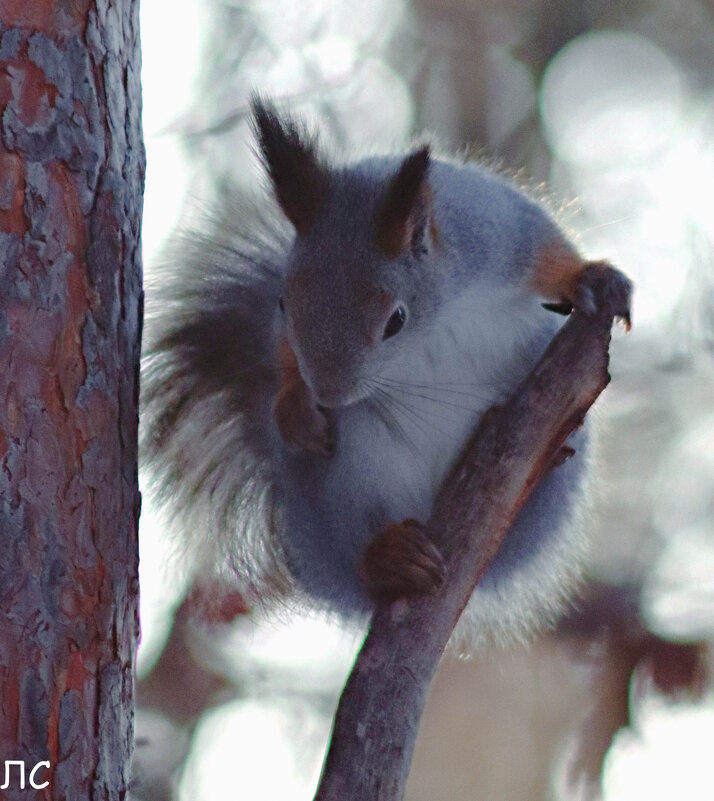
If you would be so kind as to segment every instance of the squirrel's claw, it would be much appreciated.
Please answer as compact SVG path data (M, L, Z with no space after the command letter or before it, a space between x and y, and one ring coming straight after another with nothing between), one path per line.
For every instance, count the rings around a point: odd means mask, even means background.
M360 563L360 574L369 593L375 600L390 602L399 598L437 593L444 581L446 574L446 567L440 552L427 536L423 525L413 519L406 519L401 523L391 524L377 534L365 551Z

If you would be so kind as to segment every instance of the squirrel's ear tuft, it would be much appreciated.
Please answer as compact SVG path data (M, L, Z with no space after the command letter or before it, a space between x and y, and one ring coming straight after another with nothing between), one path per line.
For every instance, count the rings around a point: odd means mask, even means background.
M306 234L313 226L327 193L329 185L329 172L321 163L316 152L316 138L308 134L304 128L288 117L281 116L272 104L253 94L251 101L254 129L265 167L273 185L277 199L283 211L300 236Z
M394 258L408 248L417 256L426 249L429 239L436 241L436 228L432 217L428 173L430 162L429 146L425 146L411 154L404 160L396 174L392 179L378 208L375 219L375 242L380 252L388 258Z

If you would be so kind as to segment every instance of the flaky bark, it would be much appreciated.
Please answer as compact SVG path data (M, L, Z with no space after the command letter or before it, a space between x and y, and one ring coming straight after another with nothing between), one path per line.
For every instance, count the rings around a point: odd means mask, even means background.
M437 596L411 601L400 601L376 611L367 637L341 697L316 801L397 801L402 798L420 718L431 680L453 629L474 588L501 543L507 529L543 474L549 469L562 445L608 382L608 348L613 316L626 314L629 289L616 272L601 263L589 266L588 279L600 302L600 310L594 318L574 313L509 404L486 414L462 456L445 481L427 529L447 559L447 579Z
M0 783L5 781L2 760L24 762L26 789L20 789L19 768L12 772L3 799L126 799L132 739L133 662L137 636L137 523L139 504L136 443L141 287L139 237L144 161L140 121L138 2L98 0L56 3L45 0L0 0L0 549ZM51 763L36 776L47 788L32 790L28 773L40 760Z

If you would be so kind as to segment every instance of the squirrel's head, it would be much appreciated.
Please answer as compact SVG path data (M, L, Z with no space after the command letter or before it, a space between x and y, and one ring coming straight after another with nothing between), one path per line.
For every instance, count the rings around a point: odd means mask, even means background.
M411 340L427 322L441 280L433 258L438 240L428 177L430 161L428 146L419 148L404 158L374 158L340 169L330 169L317 152L316 139L290 118L280 115L273 106L253 98L253 119L262 157L280 207L297 232L289 257L283 292L278 304L288 340L297 358L303 379L325 407L345 406L379 391L379 382L389 374L390 365L399 362Z

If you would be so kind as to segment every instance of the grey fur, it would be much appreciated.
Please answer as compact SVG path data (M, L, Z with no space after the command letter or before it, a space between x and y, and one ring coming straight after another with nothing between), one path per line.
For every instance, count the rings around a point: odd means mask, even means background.
M370 158L329 172L329 188L311 227L297 237L275 204L242 202L225 210L203 233L185 233L158 279L159 288L149 307L143 395L144 455L162 499L185 528L198 536L199 550L231 565L255 600L286 595L349 617L371 609L356 568L366 544L386 524L410 517L426 520L439 483L484 409L508 397L539 357L562 320L543 308L524 280L541 246L564 238L547 212L513 185L479 167L435 159L430 162L428 179L438 236L433 242L425 220L418 253L408 247L393 260L379 255L374 246L374 223L382 198L405 156ZM582 542L577 517L586 469L586 435L575 437L576 456L549 475L522 512L466 612L479 631L506 635L523 632L550 619L567 596L579 570ZM303 377L323 406L337 438L334 456L290 450L281 439L272 413L281 380L276 352L279 333L286 329ZM360 301L376 289L409 309L404 331L382 343L378 335L392 310ZM278 308L281 295L286 309L284 321Z

